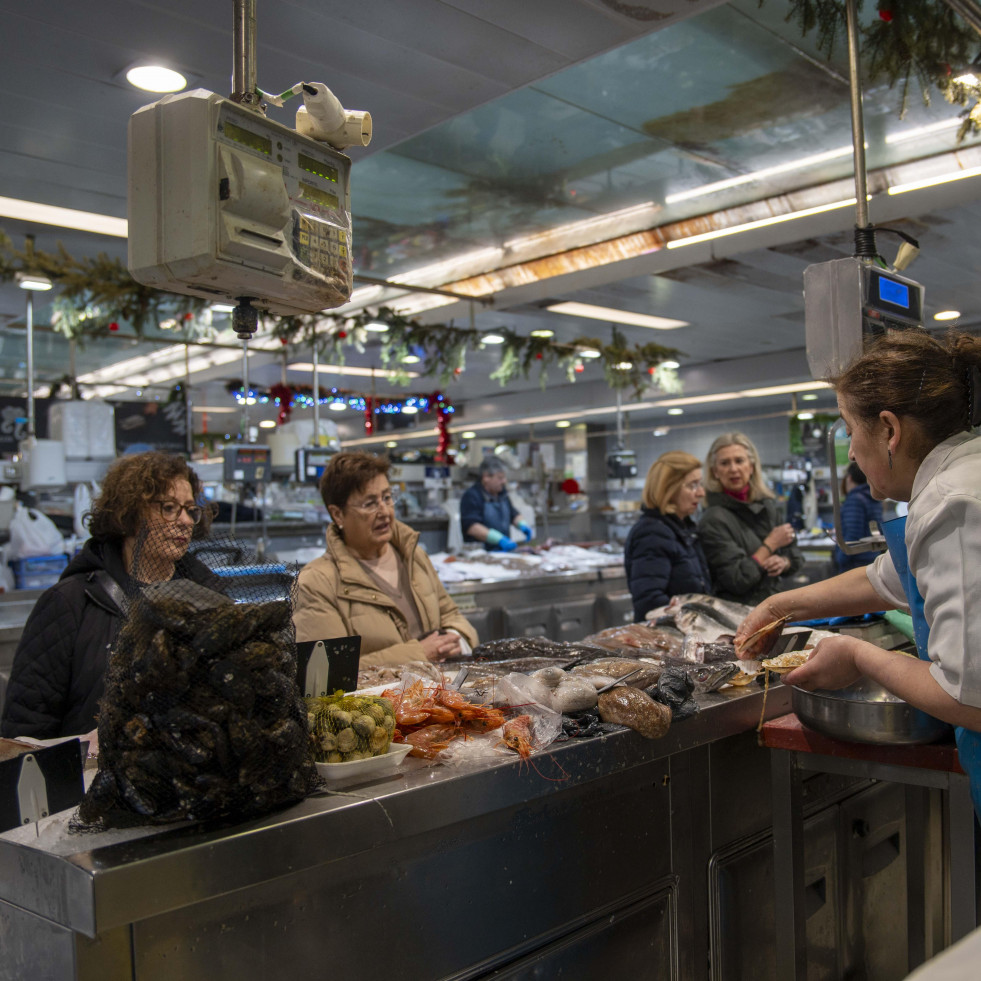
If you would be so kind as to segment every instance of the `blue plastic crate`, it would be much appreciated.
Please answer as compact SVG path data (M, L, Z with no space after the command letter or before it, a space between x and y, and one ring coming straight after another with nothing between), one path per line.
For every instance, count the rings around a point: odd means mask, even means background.
M64 554L28 557L10 562L9 564L13 572L16 588L23 589L43 589L57 582L61 573L68 566L68 556Z

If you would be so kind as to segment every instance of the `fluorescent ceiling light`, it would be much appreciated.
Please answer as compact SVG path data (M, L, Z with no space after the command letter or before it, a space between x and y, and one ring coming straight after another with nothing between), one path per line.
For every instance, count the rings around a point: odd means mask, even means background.
M260 428L265 428L269 429L274 428L277 424L275 420L263 420L258 423Z
M504 248L508 250L516 250L527 246L536 244L543 240L585 230L590 227L612 221L619 221L636 216L650 210L658 210L658 205L653 201L649 201L612 212L606 213L587 219L558 226L546 232L542 232L508 241L504 243Z
M814 413L810 412L800 412L796 415L798 419L804 421L814 420Z
M684 414L684 409L679 407L672 407L667 410L668 415L676 416Z
M614 366L617 370L628 371L633 368L633 363L629 361L623 361L618 363Z
M347 404L343 401L333 401L328 404L328 409L332 411L345 411L347 408Z
M497 345L505 343L505 338L500 335L491 333L483 335L480 339L481 343L487 345Z
M404 405L401 410L403 414L408 414L412 415L417 414L419 410L416 406L408 405Z
M676 248L744 232L822 213L855 205L857 199L852 198L820 206L739 225L733 226L666 242L668 249Z
M237 413L239 410L233 407L221 406L193 406L193 412L213 414Z
M981 166L970 169L952 172L934 177L889 187L888 191L889 195L895 195L959 180L974 177L981 175Z
M704 185L685 191L667 195L664 204L670 204L718 192L726 189L791 171L795 171L852 154L852 146L848 145L786 163Z
M530 336L541 338L549 338L554 336L554 331L547 329L537 329L530 332Z
M546 307L550 312L654 329L667 330L688 326L689 322L576 302L563 302ZM581 356L586 357L592 356L583 351Z
M396 371L389 369L376 369L345 365L318 364L317 369L318 374L333 374L364 377L382 377L386 378L405 377L419 377L418 372ZM302 372L312 372L314 368L313 362L297 362L287 365L288 370ZM241 349L236 356L241 357Z
M601 352L591 348L578 350L579 357L582 359L594 359L602 357Z
M368 332L379 333L386 333L389 329L389 325L380 321L374 321L364 325L364 330Z
M680 363L674 360L667 360L660 363L660 367L670 370L675 370L680 368Z
M126 219L54 206L12 198L0 197L0 217L52 225L100 234L124 238L128 236L128 225Z
M466 431L461 434L461 439L473 439L476 437L476 433L472 431Z
M230 304L214 303L210 305L210 309L213 313L226 314L233 312L236 306Z
M931 124L906 130L885 137L885 143L889 145L935 134L959 125L961 121L959 117L954 118Z
M797 383L742 390L737 394L747 397L764 397L772 395L787 394L800 392L830 389L832 386L826 382L816 381L812 382Z
M944 310L933 315L933 319L937 321L946 321L958 319L961 315L961 312L956 310Z
M398 444L397 441L391 440L385 442L385 446L388 448L397 448ZM467 434L463 434L465 438Z
M181 73L165 67L156 65L140 65L133 67L126 71L126 80L135 87L147 91L159 93L176 92L186 88L187 80Z
M560 420L555 423L556 428L568 428L571 426L571 422L568 420Z
M815 393L806 393L801 396L803 401L813 401L818 399L818 395Z
M412 364L419 363L421 359L418 355L409 354L404 356L401 360L403 364Z
M53 285L49 278L40 273L17 272L15 277L18 285L21 289L33 292L38 292L51 290Z
M975 74L968 72L957 77L952 81L963 85L975 87L979 84L978 78Z

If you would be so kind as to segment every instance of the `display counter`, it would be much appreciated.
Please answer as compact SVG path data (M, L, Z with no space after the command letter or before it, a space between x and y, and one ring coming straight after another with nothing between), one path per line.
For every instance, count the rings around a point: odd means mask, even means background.
M630 731L561 743L527 761L429 767L410 759L399 773L367 784L344 786L263 819L227 827L183 826L78 837L64 834L62 817L0 835L0 979L155 979L309 977L454 979L559 977L773 978L773 913L769 754L755 739L764 694L756 687L701 696L701 712L652 742ZM841 950L873 901L881 923L893 923L887 897L903 895L905 865L887 856L844 869L842 841L863 820L873 842L904 812L903 796L866 780L818 775L805 785L809 869L825 876L809 908L807 935L815 977L836 978ZM789 711L789 691L770 690L765 713L773 717ZM886 957L904 956L902 933L891 937Z

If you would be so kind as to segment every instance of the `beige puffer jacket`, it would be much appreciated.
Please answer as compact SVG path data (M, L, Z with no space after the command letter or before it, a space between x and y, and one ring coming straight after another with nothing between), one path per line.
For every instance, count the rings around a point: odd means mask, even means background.
M405 618L391 599L379 589L345 545L332 523L327 530L327 552L301 569L298 581L298 593L294 619L297 642L361 635L361 666L396 665L426 658L421 642L408 636ZM402 522L394 521L391 543L405 560L424 634L439 628L456 630L474 647L479 642L476 633L443 588L427 555L418 545L419 534Z

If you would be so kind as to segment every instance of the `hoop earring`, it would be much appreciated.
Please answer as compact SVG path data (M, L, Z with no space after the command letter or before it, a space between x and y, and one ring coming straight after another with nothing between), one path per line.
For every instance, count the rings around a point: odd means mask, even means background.
M888 462L888 466L890 470L893 468L893 463L891 451L887 446Z

